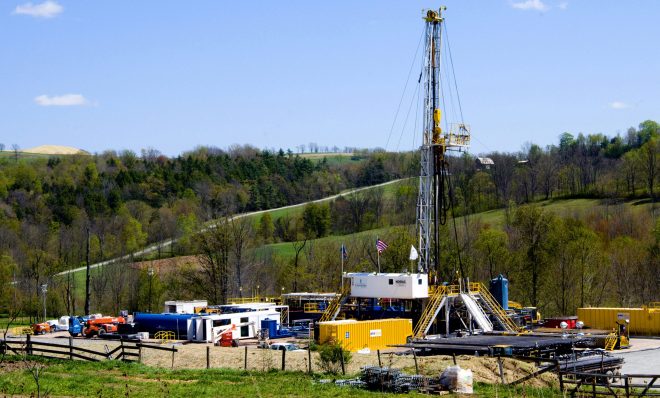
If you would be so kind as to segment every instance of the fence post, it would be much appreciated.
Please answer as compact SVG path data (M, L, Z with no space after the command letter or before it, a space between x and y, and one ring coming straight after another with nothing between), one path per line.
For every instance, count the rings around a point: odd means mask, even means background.
M560 390L563 394L564 388L563 377L559 361L557 360L556 360L555 364L556 366L556 370L558 375Z
M498 355L497 359L499 371L500 381L501 379L501 384L505 384L503 368L503 362L501 357L499 356Z
M171 369L172 368L174 367L175 352L177 352L173 350L172 353Z
M419 375L418 361L417 360L416 353L414 348L411 348L413 354L414 362L417 376L418 375Z
M27 334L26 339L26 349L27 355L32 355L32 351L31 336L30 334Z
M380 350L377 350L378 361L379 367L380 368L382 368L381 355Z
M596 377L593 377L592 380L592 397L596 398Z
M206 368L209 369L210 367L210 348L207 344L206 349Z
M142 347L141 343L139 343L138 348L138 363L142 363L143 358L142 357Z
M453 363L455 365L457 365L456 356L456 354L454 353L452 353Z
M312 371L313 373L312 368L311 351L310 346L308 346L308 370L311 375Z
M69 336L69 359L72 360L73 360L73 337L71 336Z
M629 379L627 376L624 378L625 384L625 388L626 398L628 398L630 396L629 389Z
M248 348L249 347L245 346L244 355L244 370L247 370L247 366L248 352Z
M281 370L284 371L285 369L285 365L286 349L282 349L282 355L281 366Z
M344 360L343 349L344 348L340 347L340 360L341 364L342 374L345 375L345 365Z

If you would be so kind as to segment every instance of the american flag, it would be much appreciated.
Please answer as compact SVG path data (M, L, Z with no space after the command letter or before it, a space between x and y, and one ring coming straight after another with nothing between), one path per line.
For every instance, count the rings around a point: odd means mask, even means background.
M384 250L388 248L388 245L383 241L379 239L377 239L376 247L378 252L378 253L382 253Z
M343 260L347 260L348 256L348 254L345 245L342 244L341 247L341 255Z

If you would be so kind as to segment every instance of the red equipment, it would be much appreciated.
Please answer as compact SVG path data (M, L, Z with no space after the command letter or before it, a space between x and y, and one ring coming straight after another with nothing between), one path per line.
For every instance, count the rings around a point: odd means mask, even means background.
M116 326L119 324L125 324L126 320L121 316L119 317L103 317L89 320L85 322L85 326L82 331L82 333L85 337L90 338L96 335L100 336L108 333L112 333L117 332L118 327Z

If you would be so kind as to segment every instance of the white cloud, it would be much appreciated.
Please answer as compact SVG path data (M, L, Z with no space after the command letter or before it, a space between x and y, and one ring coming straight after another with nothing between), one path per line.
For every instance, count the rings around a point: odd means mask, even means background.
M513 8L524 10L529 10L546 11L549 7L540 0L525 0L527 1L516 2L510 3Z
M35 103L41 106L80 106L89 104L89 102L83 95L79 94L64 94L66 95L55 96L41 95L34 98Z
M614 101L609 104L609 107L612 109L619 110L628 109L632 107L631 105L620 101Z
M34 4L30 2L17 6L14 11L14 14L18 14L27 15L37 18L52 18L58 15L63 11L63 7L55 1L51 0L46 1L38 4Z
M560 4L559 2L558 8L562 10L566 10L568 6L568 2L561 2Z

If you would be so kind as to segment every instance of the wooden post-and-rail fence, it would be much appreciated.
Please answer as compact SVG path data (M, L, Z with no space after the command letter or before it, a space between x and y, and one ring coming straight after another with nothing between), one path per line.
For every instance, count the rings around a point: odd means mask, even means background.
M67 359L72 360L77 359L95 362L103 360L120 360L130 362L141 362L143 349L152 349L172 352L173 357L178 350L173 347L164 347L160 345L154 345L131 341L120 340L118 346L111 350L106 350L105 352L74 346L72 337L68 339L68 344L62 344L50 342L34 341L29 334L25 340L4 340L0 339L0 354L29 355L37 355L50 358L59 359Z

